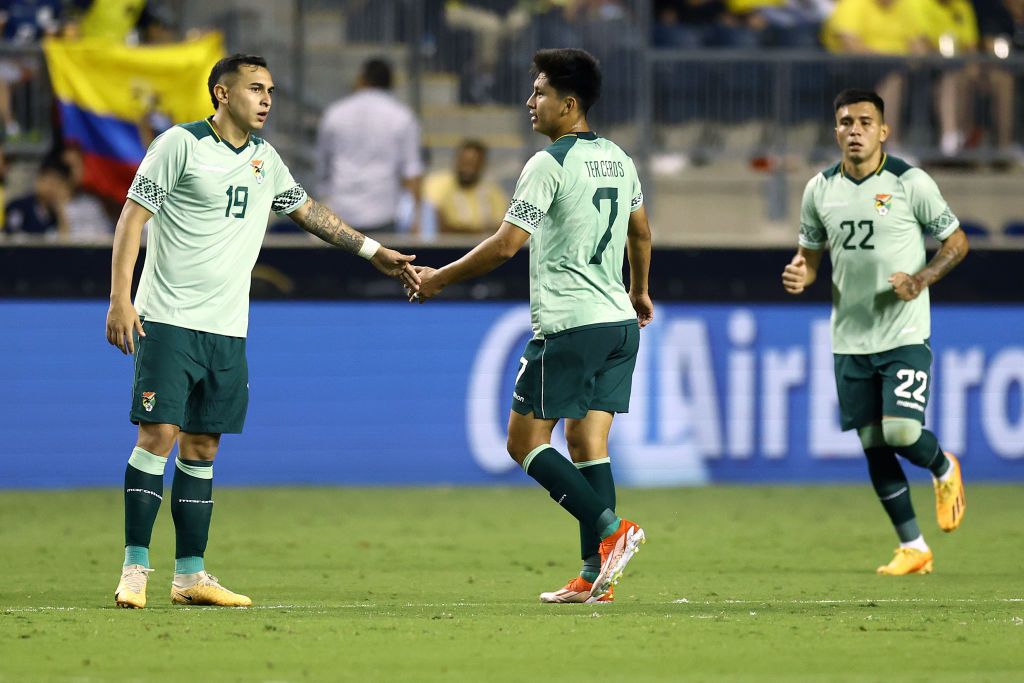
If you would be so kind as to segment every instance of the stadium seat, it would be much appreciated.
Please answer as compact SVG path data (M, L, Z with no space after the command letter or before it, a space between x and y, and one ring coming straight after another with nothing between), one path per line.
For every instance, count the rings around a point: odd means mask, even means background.
M983 224L961 220L961 224L960 226L969 237L976 237L987 238L991 235L989 231Z
M1024 221L1011 221L1006 224L1003 230L1003 234L1006 236L1015 237L1024 237Z

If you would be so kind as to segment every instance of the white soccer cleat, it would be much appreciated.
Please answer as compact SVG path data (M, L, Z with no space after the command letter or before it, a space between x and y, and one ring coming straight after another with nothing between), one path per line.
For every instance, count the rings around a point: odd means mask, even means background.
M147 600L146 593L148 578L148 574L154 571L139 564L123 566L121 577L114 595L116 605L121 608L138 609L144 608Z

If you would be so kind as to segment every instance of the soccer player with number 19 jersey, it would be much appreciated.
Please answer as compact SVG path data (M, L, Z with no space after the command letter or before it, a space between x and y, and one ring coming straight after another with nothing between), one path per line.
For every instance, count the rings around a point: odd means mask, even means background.
M136 358L131 419L138 427L138 438L125 472L125 557L114 603L124 608L142 608L146 605L151 532L163 497L163 469L176 442L178 447L170 504L176 532L175 574L171 586L171 601L187 605L248 606L252 600L225 588L205 568L204 558L212 513L213 462L223 433L241 433L248 403L248 372L245 352L250 276L261 246L270 210L287 215L304 229L331 244L369 259L377 269L415 289L419 280L409 263L415 258L390 250L352 229L303 190L270 144L252 133L262 128L270 110L274 85L263 58L237 54L217 62L210 73L208 88L215 113L207 119L174 127L154 140L136 174L114 234L111 298L106 324L108 342ZM143 224L150 224L146 261L134 305L130 289Z
M945 531L954 531L960 524L966 508L960 464L955 456L942 450L933 432L923 429L930 385L930 317L928 288L949 272L967 255L967 238L934 182L925 172L883 152L882 145L890 131L884 121L884 103L874 91L845 90L835 100L836 137L843 154L840 162L809 180L803 198L798 253L785 268L782 279L787 292L798 295L815 280L825 247L830 249L833 272L832 341L842 429L856 429L865 452L871 482L901 541L892 560L876 570L881 575L927 574L933 570L933 554L920 531L910 499L908 483L896 454L933 473L938 524ZM926 233L942 243L938 253L926 264L924 242Z
M520 361L509 420L508 451L515 461L579 521L583 569L565 587L539 596L544 603L611 602L612 586L646 537L638 525L615 515L615 491L608 454L608 436L614 415L628 410L632 375L639 343L639 330L653 318L653 306L647 292L651 239L639 181L633 162L618 146L590 131L585 115L600 93L601 74L595 58L580 49L540 50L534 57L534 90L527 103L534 128L553 142L527 162L499 231L464 257L440 269L417 269L422 279L420 291L410 297L421 302L437 294L444 286L487 273L512 256L530 238L531 317L534 334ZM549 444L555 424L563 418L571 463ZM622 281L622 264L628 248L630 287L627 293Z

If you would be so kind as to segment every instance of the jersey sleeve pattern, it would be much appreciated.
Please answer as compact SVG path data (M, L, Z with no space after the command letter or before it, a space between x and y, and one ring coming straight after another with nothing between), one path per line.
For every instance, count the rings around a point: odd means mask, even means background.
M630 208L630 212L635 211L641 207L643 203L643 196L642 192L636 195L632 198Z
M135 176L128 194L140 200L155 212L159 211L160 207L170 193L162 188L156 183L140 173Z
M275 196L272 202L271 210L279 214L285 214L290 213L298 208L306 201L307 195L306 191L298 183Z
M924 226L924 230L938 240L942 240L949 236L959 225L959 220L952 212L948 205L943 211Z
M530 226L534 230L538 229L546 216L545 212L526 201L519 199L513 199L510 204L505 217L512 218L514 223L523 222Z

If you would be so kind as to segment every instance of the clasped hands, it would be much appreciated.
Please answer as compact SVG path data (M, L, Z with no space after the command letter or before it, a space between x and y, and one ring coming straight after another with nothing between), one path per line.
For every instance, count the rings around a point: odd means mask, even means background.
M422 303L436 296L444 288L445 284L442 277L438 276L439 270L434 268L423 266L412 266L418 280L418 286L412 286L409 282L404 282L404 289L409 302Z

